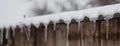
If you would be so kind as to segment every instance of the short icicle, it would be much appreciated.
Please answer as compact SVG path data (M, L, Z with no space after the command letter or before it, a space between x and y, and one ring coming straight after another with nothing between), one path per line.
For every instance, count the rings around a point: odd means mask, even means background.
M15 30L16 29L12 28L13 32L13 37L15 37Z
M78 33L80 30L80 21L78 21Z
M54 23L54 32L56 29L56 23L54 21L53 25Z
M47 40L47 23L45 26L45 43Z
M66 46L69 46L68 36L69 34L69 24L71 23L67 23L67 39Z

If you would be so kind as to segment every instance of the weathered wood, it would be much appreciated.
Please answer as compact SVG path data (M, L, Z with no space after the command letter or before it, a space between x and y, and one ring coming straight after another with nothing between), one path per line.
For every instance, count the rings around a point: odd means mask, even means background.
M66 35L67 31L66 32L67 28L67 27L65 23L58 23L56 24L55 37L55 43L56 45L54 46L66 46L67 39L66 41L67 38L66 37L67 33Z
M46 46L45 35L45 27L42 23L39 28L40 29L37 29L36 33L37 31L36 35L37 33L37 46Z
M20 28L17 26L14 31L15 31L14 41L15 45L16 46L22 46L21 37L21 28Z
M118 46L116 45L117 41L117 20L115 19L111 19L109 20L108 31L108 46Z
M93 35L94 31L94 22L90 21L86 21L88 22L80 22L83 23L82 26L83 40L84 42L83 41L84 45L82 46L94 46L92 45L93 43L93 39L94 33Z
M78 23L76 22L72 22L71 24L70 22L69 33L69 37L68 38L69 42L69 46L78 46L80 44L79 37L81 36L78 36L78 32L79 34L78 29Z
M55 32L53 23L52 23L48 25L47 36L47 41L46 44L47 42L47 46L55 46Z

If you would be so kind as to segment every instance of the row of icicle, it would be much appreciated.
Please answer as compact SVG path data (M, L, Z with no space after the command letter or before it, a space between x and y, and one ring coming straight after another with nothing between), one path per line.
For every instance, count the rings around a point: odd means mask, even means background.
M26 31L25 31L27 36L27 40L29 40L30 39L30 32L31 32L30 28L27 29L27 28L24 27L21 29L21 32L23 32L23 29L25 29ZM69 25L70 23L67 23L67 41L66 41L66 46L69 46L69 42L68 42L68 35L69 35ZM108 41L108 27L109 27L109 20L107 20L107 30L106 30L107 32L106 32L106 37ZM45 25L45 40L44 41L47 42L47 25ZM83 39L83 34L81 33L81 43L82 43L82 46L84 46L84 41L82 40ZM96 31L96 25L95 24L96 24L96 20L94 20L94 33ZM78 33L80 29L79 28L80 28L80 21L78 21ZM2 38L1 38L1 42L3 42L3 30L2 30ZM54 24L54 30L56 30L55 28L56 28L56 23L53 23ZM13 36L15 36L15 30L13 29ZM8 36L8 30L6 31L6 36ZM23 42L23 38L22 38L21 42ZM24 45L22 44L22 46ZM79 44L78 46L80 46ZM6 38L7 39L7 37ZM81 31L82 32L82 31ZM79 42L79 41L78 41Z

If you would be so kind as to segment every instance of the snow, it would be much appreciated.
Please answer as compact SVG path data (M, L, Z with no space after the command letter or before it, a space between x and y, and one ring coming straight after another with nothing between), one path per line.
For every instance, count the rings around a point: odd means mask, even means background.
M106 18L104 19L109 19L113 17L114 13L120 13L120 9L118 8L120 8L120 4L113 4L115 5L111 5L100 7L92 8L78 11L74 11L66 12L55 14L46 15L42 16L34 17L23 19L22 19L19 21L11 21L14 23L10 23L0 24L0 26L1 28L6 27L11 27L9 26L16 27L17 25L21 26L21 24L26 24L24 25L31 26L29 25L33 24L37 27L40 27L38 25L41 23L45 24L43 25L48 25L50 21L54 21L52 22L57 23L60 21L58 20L64 20L65 23L70 23L72 19L75 19L77 22L83 20L84 17L86 16L90 18L92 22L92 20L97 20L97 17L100 15L102 15Z

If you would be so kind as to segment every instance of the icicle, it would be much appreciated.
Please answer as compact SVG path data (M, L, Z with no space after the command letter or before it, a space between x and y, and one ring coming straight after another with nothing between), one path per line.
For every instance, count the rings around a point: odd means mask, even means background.
M54 32L56 29L56 23L54 21L53 25L54 23Z
M108 41L108 32L109 24L109 20L107 18L107 26L106 31L107 29L106 34L106 38Z
M67 41L66 46L69 46L68 36L69 34L69 24L71 23L67 23Z
M82 30L83 31L82 29L81 31L81 40L82 46L84 46L83 34Z
M8 39L8 33L9 29L6 29L6 39Z
M96 20L94 20L94 34L96 31Z
M23 34L23 28L21 26L21 45L23 46L23 36L22 38Z
M78 33L80 29L80 21L78 21Z
M28 41L30 38L30 33L31 29L30 31L30 26L28 26Z
M80 21L78 21L78 33L80 29ZM80 41L78 39L78 46L80 46L80 43L79 45ZM79 37L79 36L78 35L78 37Z
M13 37L15 37L15 30L16 29L12 28L13 32Z
M24 27L23 27L25 30L25 32L27 36L27 40L29 40L29 35L27 31L29 31Z
M47 40L47 24L45 24L45 43Z

